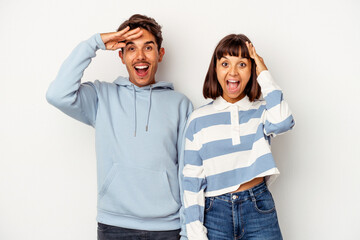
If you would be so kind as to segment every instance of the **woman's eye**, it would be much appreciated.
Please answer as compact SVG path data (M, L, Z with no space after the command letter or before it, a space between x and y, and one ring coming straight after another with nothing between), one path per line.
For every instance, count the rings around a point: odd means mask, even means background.
M228 65L228 63L227 62L223 62L221 65L224 67L227 67Z
M240 67L246 67L246 64L244 63L240 63L240 65L239 63Z

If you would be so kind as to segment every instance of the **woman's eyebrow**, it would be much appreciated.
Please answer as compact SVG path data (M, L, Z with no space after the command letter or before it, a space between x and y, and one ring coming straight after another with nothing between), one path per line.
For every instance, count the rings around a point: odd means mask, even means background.
M239 57L241 60L248 59L248 58L243 57ZM219 60L222 58L229 59L225 56L222 56ZM236 56L235 55L235 57L236 57Z

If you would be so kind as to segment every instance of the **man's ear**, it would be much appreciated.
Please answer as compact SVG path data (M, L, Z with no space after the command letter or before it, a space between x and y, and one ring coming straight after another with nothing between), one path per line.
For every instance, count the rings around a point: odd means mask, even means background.
M157 62L161 62L165 53L165 49L164 48L160 48L159 53L159 61Z
M123 56L124 58L123 53L120 49L119 54L120 59L121 58L123 64L125 64L124 60Z

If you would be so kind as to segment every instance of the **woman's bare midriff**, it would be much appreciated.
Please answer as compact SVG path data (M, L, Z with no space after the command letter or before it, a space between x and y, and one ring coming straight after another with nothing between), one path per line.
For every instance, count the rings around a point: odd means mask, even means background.
M232 193L244 191L254 187L255 186L259 184L264 181L264 177L258 177L260 178L256 178L248 182L241 184L237 190L233 192Z

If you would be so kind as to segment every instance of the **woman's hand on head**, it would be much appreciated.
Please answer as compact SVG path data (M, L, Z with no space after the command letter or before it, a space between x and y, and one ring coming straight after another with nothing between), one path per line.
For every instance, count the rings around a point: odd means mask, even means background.
M103 33L100 34L101 38L105 45L107 50L116 50L122 48L126 46L125 42L128 41L136 39L142 36L143 32L140 28L133 29L131 30L127 25L127 27L117 32Z
M267 70L267 68L262 57L259 56L256 52L255 48L252 43L246 42L246 44L248 48L249 53L251 58L254 59L256 66L256 71L258 77L259 75L262 71Z

